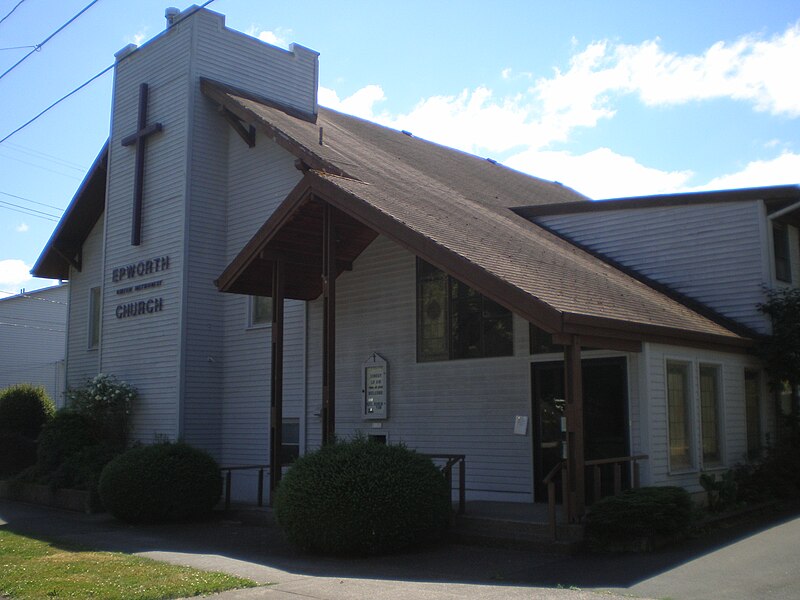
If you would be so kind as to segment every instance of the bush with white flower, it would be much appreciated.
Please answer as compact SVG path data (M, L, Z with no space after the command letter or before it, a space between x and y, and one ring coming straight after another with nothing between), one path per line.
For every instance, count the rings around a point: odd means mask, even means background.
M116 447L121 450L126 448L131 410L138 396L136 388L114 376L101 373L88 380L85 387L70 389L67 393L69 407L87 418L97 439Z

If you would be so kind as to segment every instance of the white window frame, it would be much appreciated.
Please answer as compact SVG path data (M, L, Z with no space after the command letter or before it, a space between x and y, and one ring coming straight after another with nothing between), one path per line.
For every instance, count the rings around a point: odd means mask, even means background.
M698 459L702 470L712 470L724 468L726 463L725 424L725 412L724 365L718 362L710 361L699 361L697 365L697 392L696 399L699 429ZM715 411L718 461L706 461L703 439L702 394L700 376L700 371L703 367L716 369L716 388Z
M247 308L247 329L259 329L271 326L272 322L271 307L270 310L270 317L268 321L260 322L255 322L256 304L259 298L266 298L271 302L271 297L252 295L248 297Z
M101 286L94 286L89 289L87 335L87 349L91 350L95 350L99 349L101 338L102 308L102 290Z
M664 383L666 426L667 434L666 445L669 474L681 474L694 472L698 471L696 440L695 405L693 389L695 385L696 375L693 361L676 357L666 357L664 364ZM685 388L687 396L685 400L685 417L689 420L686 424L686 438L688 445L687 451L689 466L674 467L672 463L672 452L670 416L669 373L670 363L684 366L686 370L687 380Z

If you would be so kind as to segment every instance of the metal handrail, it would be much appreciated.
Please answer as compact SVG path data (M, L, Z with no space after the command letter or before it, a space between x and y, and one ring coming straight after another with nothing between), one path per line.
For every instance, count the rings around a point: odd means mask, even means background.
M253 469L258 469L258 481L257 506L263 507L263 493L264 471L270 469L269 465L240 465L238 466L226 466L220 467L220 473L225 472L225 510L228 511L230 509L231 497L232 471L248 470Z
M466 504L465 495L465 485L466 481L465 468L465 454L421 454L421 455L434 460L444 460L446 461L441 470L448 484L448 488L452 494L452 472L453 468L457 463L459 466L459 500L457 514L461 515L465 513Z

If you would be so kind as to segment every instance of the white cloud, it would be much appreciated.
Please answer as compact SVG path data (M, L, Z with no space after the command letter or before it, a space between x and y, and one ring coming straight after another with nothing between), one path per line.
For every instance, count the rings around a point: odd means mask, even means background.
M147 28L146 28L129 37L126 41L129 43L132 43L138 46L148 39Z
M29 231L29 227L26 223L22 222L15 227L15 231L19 233L24 233L28 231Z
M717 177L706 183L691 190L731 189L736 188L789 184L794 185L800 183L800 154L785 152L777 157L769 160L757 160L748 163L739 171Z
M25 264L24 261L17 259L0 260L0 285L0 289L5 289L9 287L15 287L28 282L33 279L29 272L31 267Z
M288 40L292 33L293 30L279 27L274 30L264 30L254 25L246 31L247 35L250 35L266 43L286 49L289 44Z
M390 113L380 108L386 97L380 85L368 85L342 100L333 89L320 88L320 104L400 129L411 131L414 135L480 155L502 159L509 166L548 179L557 180L594 198L667 193L714 188L743 187L798 182L798 156L775 140L767 142L767 148L785 151L775 159L750 162L739 171L697 186L692 170L666 171L639 163L634 157L621 155L606 146L581 154L554 150L555 144L569 141L576 129L595 127L601 120L614 118L620 97L635 95L647 106L672 105L722 98L751 103L753 109L787 117L800 117L800 85L795 90L790 76L800 53L800 21L774 37L743 36L732 42L718 42L698 55L680 55L665 51L659 38L633 46L598 40L582 48L574 41L574 52L565 71L556 69L551 77L541 77L522 93L500 96L484 85L452 95L437 95L422 99L406 113ZM509 67L500 72L504 80L520 78Z
M782 33L765 40L753 35L743 36L731 43L717 42L700 55L678 55L664 50L659 39L646 41L637 45L613 44L607 41L594 42L573 56L566 72L556 71L554 77L538 80L533 90L541 99L548 112L581 112L587 123L605 116L610 99L615 94L636 93L645 105L671 105L697 101L724 98L752 103L756 110L792 117L800 117L800 89L789 74L794 72L800 51L800 21Z
M668 193L682 189L693 175L692 171L663 171L640 164L634 158L617 154L607 148L600 148L581 155L574 155L568 152L542 151L526 151L515 155L503 162L508 166L544 179L560 182L594 199Z

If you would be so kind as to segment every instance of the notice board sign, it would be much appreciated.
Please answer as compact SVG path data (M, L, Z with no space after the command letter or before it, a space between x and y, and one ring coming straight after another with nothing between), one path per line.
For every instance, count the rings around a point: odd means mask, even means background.
M388 362L375 352L362 363L362 380L363 418L369 420L386 419L388 415Z

